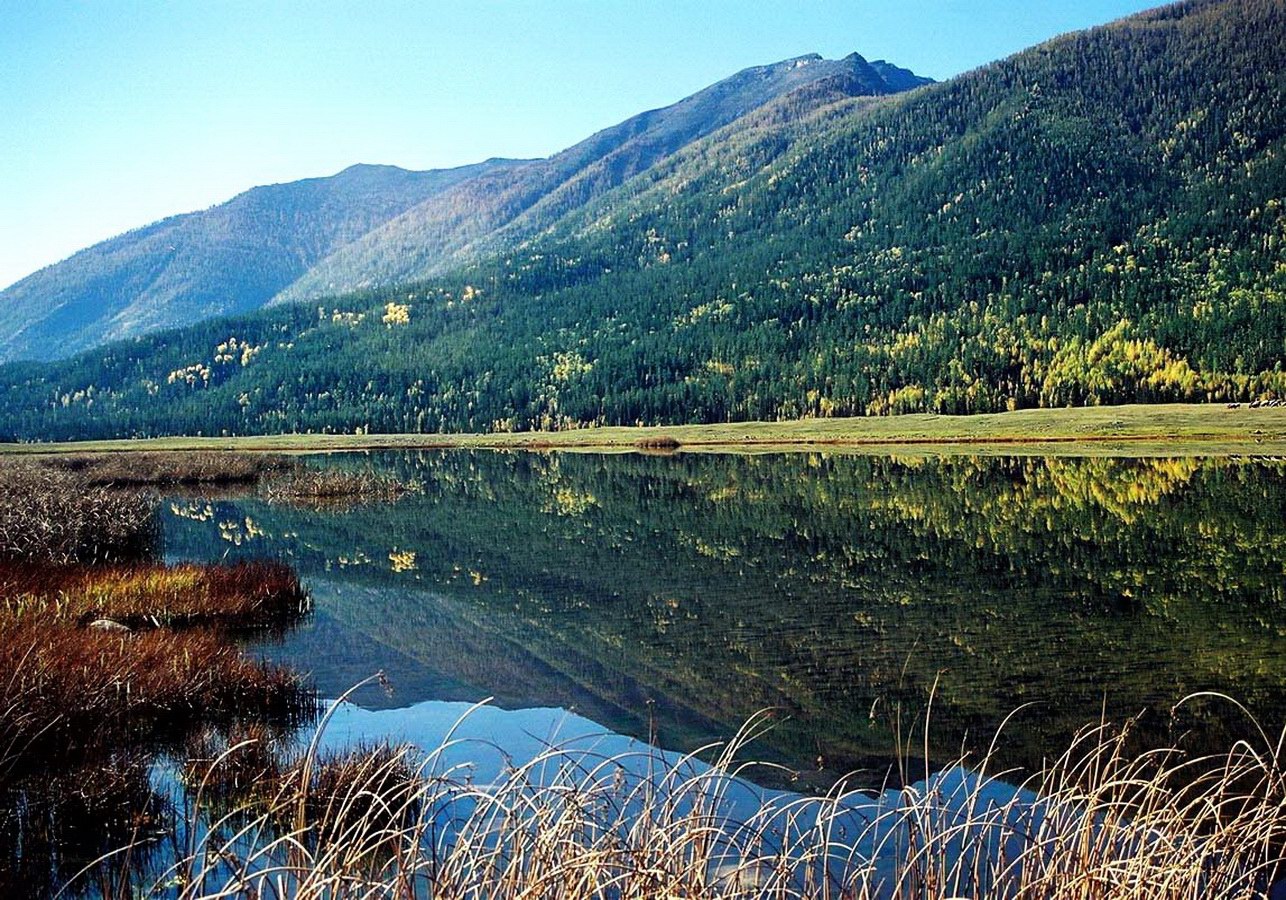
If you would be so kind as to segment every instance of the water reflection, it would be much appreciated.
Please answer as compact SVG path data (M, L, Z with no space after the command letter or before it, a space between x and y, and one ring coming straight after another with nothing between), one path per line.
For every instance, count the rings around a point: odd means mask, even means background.
M391 698L372 691L357 698L370 710L434 700L471 701L493 695L502 706L567 708L617 731L681 751L730 734L758 708L778 707L784 721L761 741L760 755L797 767L820 786L854 767L869 770L871 784L884 780L902 734L933 700L932 753L945 763L967 748L985 748L1008 712L1030 703L1005 733L1000 757L1010 764L1033 765L1088 721L1148 711L1140 736L1171 732L1170 705L1193 690L1225 690L1274 723L1286 706L1282 609L1286 542L1286 468L1267 461L852 457L812 455L656 457L435 452L333 457L324 464L382 469L423 488L398 502L320 511L239 500L174 500L165 523L167 551L175 559L281 555L295 565L314 594L317 616L263 653L311 672L330 697L377 669L389 671L397 690ZM1189 708L1177 724L1207 742L1248 727L1222 705Z

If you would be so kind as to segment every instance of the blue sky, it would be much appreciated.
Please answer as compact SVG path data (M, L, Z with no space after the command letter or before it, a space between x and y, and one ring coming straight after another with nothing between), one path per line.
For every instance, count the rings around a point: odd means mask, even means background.
M96 241L171 214L216 204L253 185L331 174L357 161L417 168L451 166L494 156L545 156L643 109L666 105L744 67L813 52L832 58L855 51L943 79L1054 36L1156 5L1135 0L970 0L966 2L835 0L522 0L241 2L0 0L0 287Z

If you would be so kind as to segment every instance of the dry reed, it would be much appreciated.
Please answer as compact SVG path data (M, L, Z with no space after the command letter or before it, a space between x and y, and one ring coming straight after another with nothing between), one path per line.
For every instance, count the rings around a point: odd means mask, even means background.
M62 564L114 562L128 562L148 557L157 541L157 526L152 502L139 494L92 486L80 476L30 463L8 462L0 470L0 559Z
M357 503L396 500L415 488L393 478L368 472L357 472L334 468L301 467L284 473L265 482L262 489L263 496L270 502L313 507L324 507Z
M276 454L223 451L129 451L41 456L40 464L48 468L73 473L92 486L134 486L221 485L254 484L265 476L289 469L293 464L288 458Z
M1132 725L1090 727L1050 764L1015 787L988 770L990 759L964 760L912 786L873 794L838 786L826 796L767 795L745 815L735 797L749 790L738 755L761 724L755 720L708 765L647 753L601 759L583 749L553 748L525 765L508 768L494 783L474 783L466 769L444 769L450 738L406 779L404 752L360 755L344 763L346 776L332 781L324 804L309 803L316 779L297 778L273 798L272 809L249 817L229 814L209 829L165 880L183 900L232 897L557 898L899 898L1000 897L1024 898L1260 898L1274 878L1286 835L1286 784L1281 767L1282 740L1265 735L1212 756L1190 756L1172 748L1131 755L1126 749ZM315 741L303 767L331 765L315 757Z

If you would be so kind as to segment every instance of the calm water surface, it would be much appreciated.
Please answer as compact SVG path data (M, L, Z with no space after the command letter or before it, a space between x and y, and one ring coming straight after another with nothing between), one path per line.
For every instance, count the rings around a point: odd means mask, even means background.
M853 768L882 783L904 738L931 706L930 749L938 764L988 746L1005 716L1022 706L997 745L1006 764L1035 765L1087 722L1139 714L1142 737L1216 742L1249 729L1243 716L1222 702L1194 702L1172 715L1172 704L1195 691L1227 691L1276 729L1286 705L1286 464L1263 460L678 455L666 457L446 451L343 455L310 460L315 464L374 469L418 486L400 501L319 510L268 504L256 498L166 500L164 534L171 560L279 556L294 564L313 594L317 611L302 628L255 651L311 673L324 697L334 697L378 669L388 673L392 690L368 689L355 697L361 736L417 734L456 704L492 697L503 710L557 709L670 750L687 750L730 735L754 712L772 706L781 721L747 753L802 770L801 784L823 786ZM501 740L527 740L521 727Z

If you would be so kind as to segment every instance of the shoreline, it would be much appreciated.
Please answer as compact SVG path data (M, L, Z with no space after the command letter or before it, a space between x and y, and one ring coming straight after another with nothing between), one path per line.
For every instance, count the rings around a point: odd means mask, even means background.
M1032 410L963 416L917 414L883 417L657 426L602 426L554 432L435 434L295 434L213 437L195 436L134 439L0 444L1 455L45 455L69 453L152 451L336 452L341 451L474 449L548 451L673 453L678 452L800 452L811 451L886 452L901 449L911 452L974 453L993 452L1104 455L1286 455L1286 407L1252 409L1218 404L1170 404Z

